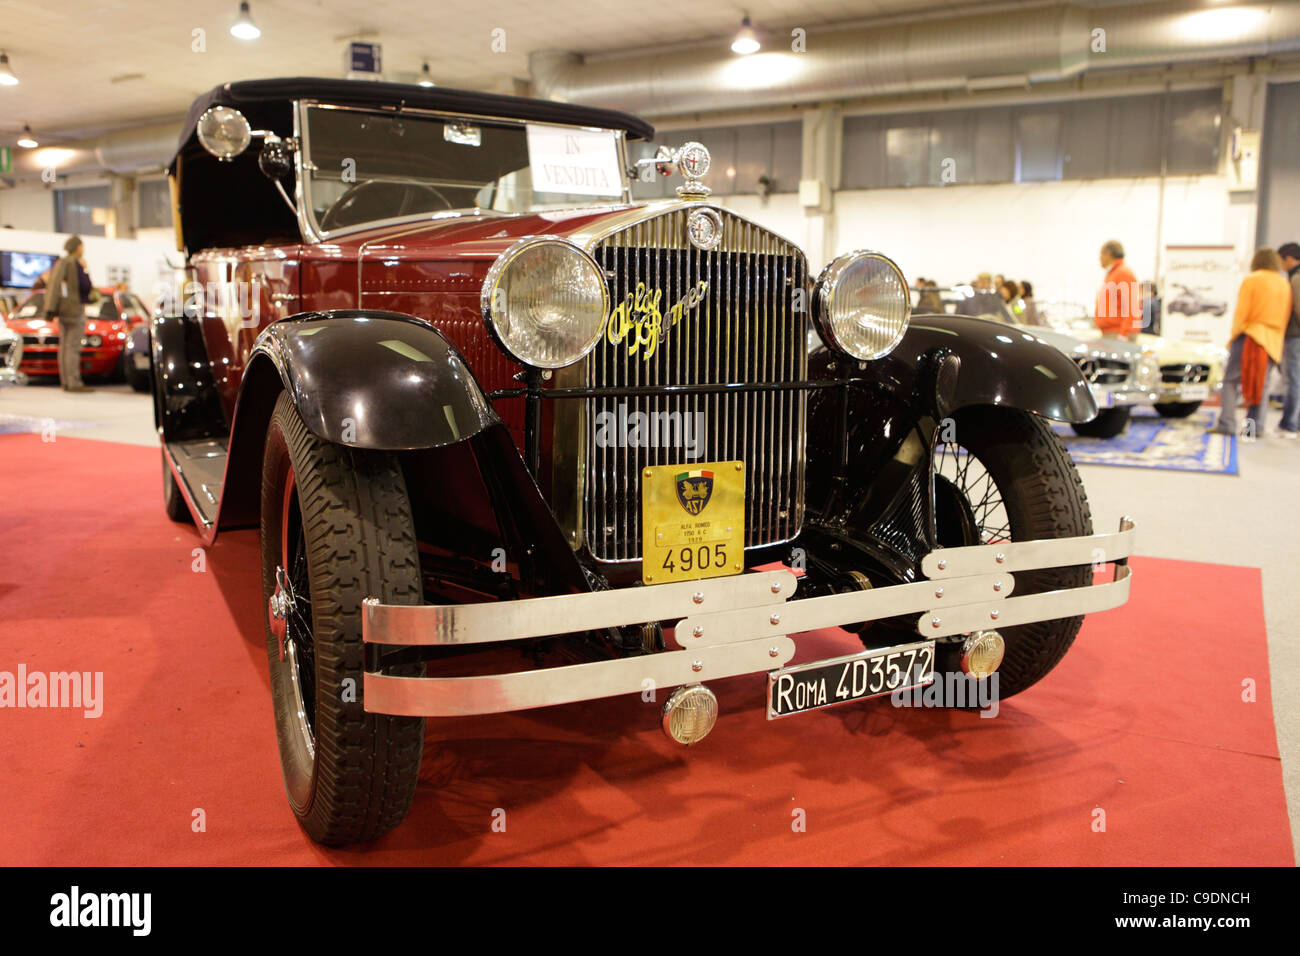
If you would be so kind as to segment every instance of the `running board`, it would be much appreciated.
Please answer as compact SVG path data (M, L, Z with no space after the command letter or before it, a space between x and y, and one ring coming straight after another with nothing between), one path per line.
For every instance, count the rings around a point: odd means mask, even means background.
M218 515L228 450L225 439L197 439L195 440L164 443L164 455L197 526L204 531L211 530Z

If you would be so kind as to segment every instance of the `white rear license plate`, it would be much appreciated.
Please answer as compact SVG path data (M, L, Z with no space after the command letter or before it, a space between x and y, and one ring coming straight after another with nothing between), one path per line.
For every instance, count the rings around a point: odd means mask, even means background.
M1183 401L1203 401L1209 397L1209 389L1208 385L1190 385L1182 387L1179 391L1179 398Z
M769 720L844 703L871 698L926 685L934 679L935 644L932 640L869 650L856 654L787 667L769 673L768 703L767 716Z

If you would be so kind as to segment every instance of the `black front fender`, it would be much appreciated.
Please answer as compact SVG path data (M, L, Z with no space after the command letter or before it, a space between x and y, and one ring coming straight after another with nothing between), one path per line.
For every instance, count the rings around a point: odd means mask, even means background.
M1097 415L1097 407L1089 387L1074 362L1059 349L1025 329L985 319L954 315L915 315L901 343L889 356L870 364L856 376L891 382L910 392L915 385L917 370L926 366L926 355L944 351L961 359L955 385L946 405L949 410L976 405L1004 405L1028 411L1049 419L1071 423L1087 422Z
M481 433L500 421L459 353L440 333L422 321L399 313L348 310L300 314L272 324L261 333L246 364L231 429L219 524L222 529L252 525L258 521L261 460L267 426L280 390L287 391L309 430L328 442L366 449L398 451L434 449L460 443Z
M961 316L927 315L915 317L899 345L883 359L859 363L822 347L809 358L810 379L842 381L840 387L816 389L810 396L807 471L809 525L831 535L850 528L896 558L896 580L911 580L918 571L920 557L933 547L930 485L931 449L943 419L961 408L983 405L1008 406L1058 421L1077 422L1091 420L1098 411L1090 390L1075 363L1059 349L1028 331L988 320Z
M250 369L262 357L271 361L305 424L314 434L333 443L375 450L410 450L440 447L469 438L500 421L460 354L441 334L426 323L404 314L374 311L344 310L297 315L270 325L261 333L248 362Z

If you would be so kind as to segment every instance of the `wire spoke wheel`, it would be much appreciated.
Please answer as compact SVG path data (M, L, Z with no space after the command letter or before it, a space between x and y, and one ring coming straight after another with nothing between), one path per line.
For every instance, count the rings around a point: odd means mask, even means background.
M939 540L947 546L986 544L1011 540L1010 522L1002 493L988 469L976 455L956 441L935 443L933 468L936 500L936 521Z
M943 548L1087 535L1092 533L1090 512L1081 481L1065 446L1045 421L1032 413L1006 407L978 406L959 410L944 427L951 427L934 446L932 461L936 543ZM997 675L999 696L1004 698L1024 690L1045 676L1065 654L1080 629L1082 616L998 628L1006 643L1005 657ZM1011 599L1046 591L1086 586L1092 579L1089 565L1016 572ZM938 671L960 671L960 638L937 647Z

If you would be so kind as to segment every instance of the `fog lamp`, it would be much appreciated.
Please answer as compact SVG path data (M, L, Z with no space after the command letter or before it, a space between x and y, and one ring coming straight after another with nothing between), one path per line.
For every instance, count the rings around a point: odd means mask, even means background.
M1005 641L997 630L984 630L974 632L968 636L962 646L961 661L962 672L978 679L989 676L997 670L1003 659L1005 651Z
M714 693L702 684L681 686L671 694L663 708L662 726L665 733L678 743L689 745L703 739L712 729L717 719L717 701Z

